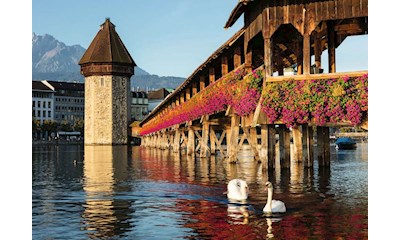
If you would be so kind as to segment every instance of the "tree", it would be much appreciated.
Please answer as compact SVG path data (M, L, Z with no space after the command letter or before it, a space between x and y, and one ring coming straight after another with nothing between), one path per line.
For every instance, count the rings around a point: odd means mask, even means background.
M72 131L72 126L68 121L64 120L60 123L59 128L59 130L62 131L69 132L67 131Z
M75 121L73 125L73 130L77 132L80 132L82 135L84 131L84 120L82 119L78 119L80 120Z

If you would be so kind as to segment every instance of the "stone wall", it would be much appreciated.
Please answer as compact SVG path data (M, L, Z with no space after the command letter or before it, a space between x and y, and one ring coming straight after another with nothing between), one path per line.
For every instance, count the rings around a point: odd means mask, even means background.
M122 144L127 144L128 125L130 113L129 105L130 101L130 79L127 77L104 75L102 76L90 76L85 78L85 144L101 145Z

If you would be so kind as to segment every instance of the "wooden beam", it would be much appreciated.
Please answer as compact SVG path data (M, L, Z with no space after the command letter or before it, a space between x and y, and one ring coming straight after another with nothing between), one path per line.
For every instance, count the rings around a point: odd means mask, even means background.
M295 75L289 76L279 76L269 77L266 82L278 82L290 80L294 80L298 81L305 80L325 80L329 79L338 78L346 76L351 77L360 77L366 74L368 74L368 71L357 71L353 72L348 72L334 73L314 74Z

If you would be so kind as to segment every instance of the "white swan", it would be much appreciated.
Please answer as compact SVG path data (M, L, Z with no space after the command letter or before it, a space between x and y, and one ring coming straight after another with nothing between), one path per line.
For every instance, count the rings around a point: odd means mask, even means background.
M273 190L273 186L271 182L266 182L266 187L268 190L268 195L267 202L264 208L263 207L263 212L268 213L282 213L286 212L286 208L284 202L283 202L279 200L272 200Z
M227 188L227 197L232 200L239 200L237 201L246 200L248 197L248 186L246 182L246 181L239 179L234 179L230 181L229 182Z

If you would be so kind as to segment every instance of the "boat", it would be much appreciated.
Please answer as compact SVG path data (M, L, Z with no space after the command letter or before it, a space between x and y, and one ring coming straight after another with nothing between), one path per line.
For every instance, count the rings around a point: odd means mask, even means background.
M355 149L357 146L356 142L352 139L348 137L341 137L337 139L335 143L336 145L336 149Z

